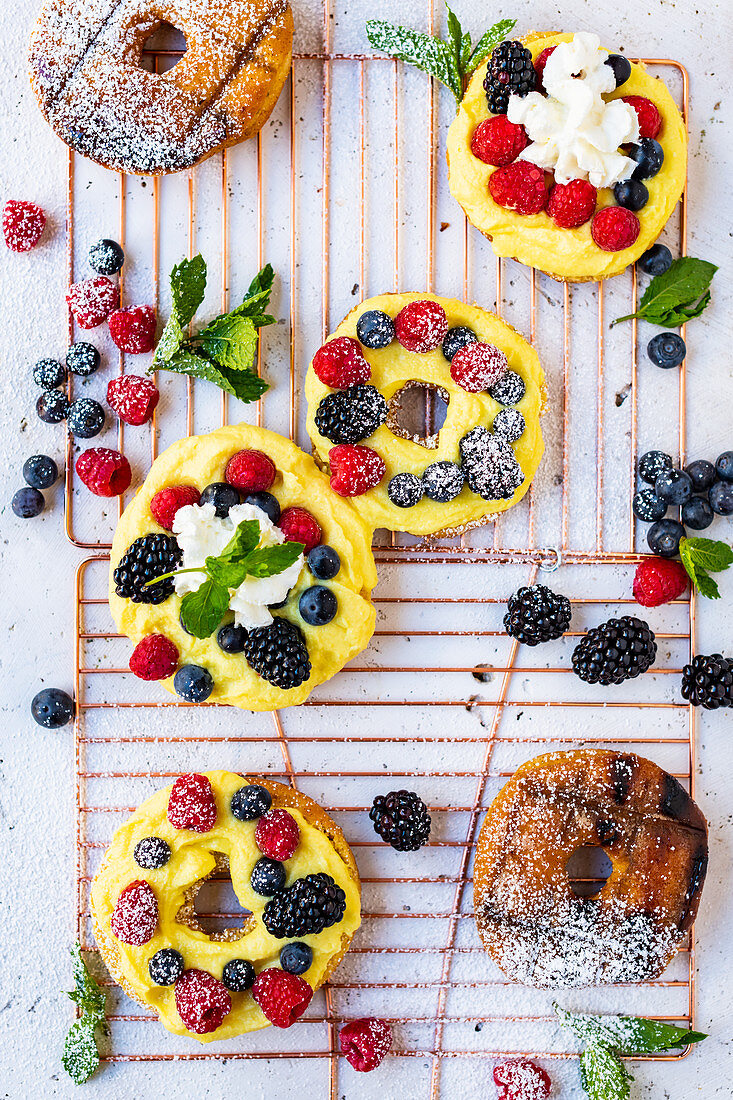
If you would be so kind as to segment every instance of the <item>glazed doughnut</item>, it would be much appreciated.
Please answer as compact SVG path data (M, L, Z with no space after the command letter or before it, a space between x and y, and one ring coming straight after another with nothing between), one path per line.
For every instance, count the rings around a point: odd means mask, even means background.
M40 107L55 133L73 149L110 169L139 174L156 174L187 169L225 147L255 135L266 122L290 70L293 29L291 9L287 0L47 0L33 33L30 46L30 79ZM185 34L188 49L173 69L158 75L141 68L142 46L161 23L169 23Z
M533 759L518 769L489 807L480 832L475 861L474 905L477 928L486 950L509 978L523 984L545 988L576 987L647 981L659 975L669 963L696 915L708 861L707 826L701 811L677 780L647 759L606 749L550 753ZM613 863L610 877L595 898L580 898L573 892L565 867L569 857L581 846L600 846Z
M207 1042L225 1039L268 1026L269 1021L250 990L256 973L279 968L300 974L313 991L326 982L345 953L360 922L360 882L354 857L340 829L319 805L306 796L269 779L245 777L225 770L183 776L145 801L115 834L91 886L92 931L111 976L135 1002L152 1009L170 1032ZM242 908L251 912L241 927L206 934L197 918L193 902L202 884L215 872L227 872ZM218 1012L214 1019L181 1019L181 976L203 971ZM290 902L293 884L310 875L329 876L328 893L336 902L324 909L323 877L316 882L315 907L320 915L290 934L298 916ZM275 860L262 856L273 840L262 840L258 826L287 816L286 827L297 826L291 845ZM283 956L283 947L297 942L294 966L292 948Z

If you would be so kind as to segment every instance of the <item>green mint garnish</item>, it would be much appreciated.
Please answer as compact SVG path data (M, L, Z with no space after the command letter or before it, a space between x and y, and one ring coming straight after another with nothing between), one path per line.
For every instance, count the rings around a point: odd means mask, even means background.
M623 1063L615 1051L601 1043L593 1043L582 1053L580 1061L580 1072L581 1084L590 1100L629 1100L631 1078Z
M62 1061L62 1066L76 1084L82 1084L92 1076L98 1067L100 1060L96 1037L97 1029L106 1032L105 1008L106 996L90 974L82 958L80 945L78 941L71 950L75 989L67 994L82 1011L81 1017L72 1025L65 1039Z
M653 278L643 295L636 312L616 319L611 326L629 319L638 318L663 327L678 327L702 313L711 300L710 286L717 267L709 262L692 257L682 257L673 262L667 272Z
M710 577L709 573L725 571L733 562L733 549L725 542L696 537L697 538L683 538L680 542L679 552L682 563L692 582L702 596L711 599L720 599L720 593L717 583Z

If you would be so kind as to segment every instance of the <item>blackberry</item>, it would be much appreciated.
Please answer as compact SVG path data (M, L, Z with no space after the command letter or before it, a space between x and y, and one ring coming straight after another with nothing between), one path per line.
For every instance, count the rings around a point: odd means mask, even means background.
M668 505L657 496L652 486L646 486L634 495L632 503L632 509L635 516L641 520L648 522L655 522L664 518L667 512Z
M335 444L355 444L371 436L384 421L387 415L387 405L384 398L374 386L362 384L356 384L342 391L330 394L323 398L318 407L315 417L316 426L320 434Z
M72 403L69 407L67 415L67 429L73 435L84 439L93 438L101 432L105 424L105 412L100 403L90 398L80 398Z
M88 377L99 368L101 360L98 350L91 344L84 342L76 342L69 347L66 354L66 365L69 371L81 377Z
M625 616L618 619L611 619L590 630L576 647L572 655L573 670L579 678L589 683L599 683L603 685L619 684L649 670L654 660L657 649L654 634L645 622L635 617Z
M173 948L163 948L154 954L149 961L149 972L151 979L156 985L165 986L172 986L181 975L185 968L183 956Z
M526 394L526 386L521 376L513 371L507 371L488 391L491 397L500 404L506 406L513 406L518 404Z
M172 595L174 588L173 580L169 579L145 588L146 582L177 569L181 562L182 553L176 539L172 536L161 534L149 534L135 540L127 549L113 575L117 595L130 599L136 603L159 604Z
M661 451L652 450L641 456L638 462L638 474L641 479L651 485L655 485L657 478L662 471L667 468L671 468L673 464L671 456Z
M484 83L489 111L493 114L506 114L510 93L524 97L536 88L536 74L533 64L531 52L519 41L511 40L503 42L495 48L489 59Z
M461 439L459 446L464 471L470 489L485 500L510 499L524 480L524 474L510 445L505 441L491 434L487 428L480 425L474 428Z
M431 819L425 804L416 793L405 790L399 790L375 796L369 816L378 835L398 851L416 851L427 842L431 829Z
M422 483L424 494L435 502L446 503L456 498L462 490L465 482L465 476L461 467L455 463L446 460L431 464L423 472Z
M681 693L684 699L696 706L701 706L709 710L733 707L733 660L719 654L695 656L690 664L683 667Z
M507 612L503 620L505 630L510 636L527 645L534 646L549 641L559 639L569 627L572 614L570 602L565 596L554 593L544 585L535 585L531 587L522 587L509 598Z
M525 421L523 416L516 408L503 408L497 414L492 425L492 429L495 435L510 443L515 442L523 435L526 427Z
M280 939L317 934L342 920L345 909L346 900L344 891L336 884L331 876L325 873L315 873L298 879L289 887L277 893L266 905L263 914L263 921L270 935Z
M304 637L300 629L288 620L277 616L270 625L252 630L248 634L245 644L244 654L251 668L266 681L284 690L296 687L308 680L311 670L311 665Z
M33 382L43 390L52 390L66 383L67 373L65 367L56 360L46 358L38 361L33 368Z

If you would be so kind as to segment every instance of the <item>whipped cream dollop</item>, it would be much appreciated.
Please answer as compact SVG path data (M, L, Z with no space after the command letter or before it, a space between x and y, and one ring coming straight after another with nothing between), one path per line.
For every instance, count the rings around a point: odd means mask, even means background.
M172 528L183 554L181 568L203 567L207 556L218 556L230 541L236 528L245 520L256 520L260 527L260 548L285 542L285 536L261 509L249 504L234 505L224 519L216 516L214 504L206 503L202 505L187 505L177 510ZM283 601L297 581L304 563L304 557L301 553L294 563L282 572L267 578L247 577L239 587L230 591L229 607L234 613L234 622L247 630L269 625L274 619L267 606ZM206 577L205 572L176 575L174 579L175 591L180 596L198 589Z
M600 39L595 34L580 32L570 42L560 43L549 56L543 73L543 84L548 96L533 92L522 98L516 95L509 96L507 115L510 122L523 125L531 142L520 155L522 159L554 172L556 183L564 184L574 179L588 180L596 188L610 187L631 176L637 163L618 150L623 143L636 143L639 139L638 117L633 107L619 99L606 102L602 95L616 89L614 71L605 62L609 55L607 51L600 48Z

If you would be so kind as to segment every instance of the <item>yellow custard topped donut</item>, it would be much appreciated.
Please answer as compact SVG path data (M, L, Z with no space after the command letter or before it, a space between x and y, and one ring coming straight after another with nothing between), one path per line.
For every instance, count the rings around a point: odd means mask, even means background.
M596 35L532 33L519 42L503 42L472 77L448 135L449 187L471 223L490 239L497 256L510 257L562 280L577 281L606 278L624 270L655 242L681 196L686 176L687 132L679 111L662 79L651 77L643 65L602 49ZM508 70L516 74L507 82Z
M294 443L270 431L242 424L178 441L157 458L139 491L118 522L111 553L109 603L117 628L137 643L129 667L141 679L157 680L189 702L213 701L261 711L298 704L366 646L374 630L375 611L369 595L377 581L368 527L351 503L331 492L327 478Z
M428 294L404 293L375 296L351 311L314 358L307 372L308 430L320 462L329 465L331 487L341 495L354 497L359 513L371 527L407 532L420 536L454 533L484 524L523 499L544 453L539 420L547 400L544 376L536 351L507 323L477 306ZM416 387L441 399L448 408L440 430L427 435L409 433L401 419L404 404Z
M207 1042L226 1039L268 1026L288 1027L304 1013L314 992L330 977L360 924L360 882L354 857L340 829L312 799L269 779L253 779L225 771L185 775L147 799L115 834L91 887L91 907L94 936L111 975L135 1001L154 1010L168 1031ZM240 905L250 913L241 927L206 934L198 920L193 903L202 883L214 873L228 871Z

